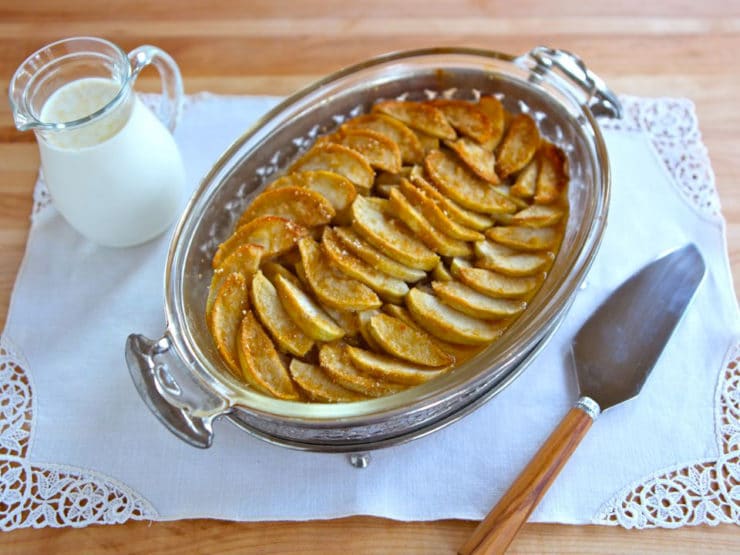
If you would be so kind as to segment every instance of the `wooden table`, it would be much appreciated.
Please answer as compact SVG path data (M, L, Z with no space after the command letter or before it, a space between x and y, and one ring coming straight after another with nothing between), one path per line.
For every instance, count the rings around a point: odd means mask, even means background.
M40 0L1 0L0 5L0 84L5 91L13 71L27 55L46 43L66 36L95 35L110 39L127 50L147 42L168 50L180 64L188 93L206 90L225 93L286 94L332 70L387 51L434 45L466 45L521 54L539 43L578 52L617 92L651 96L680 96L693 98L714 169L728 227L727 234L736 290L740 284L740 119L737 57L740 50L740 3L723 0L616 0L608 3L577 0L462 1L377 0L363 4L349 0L304 1L274 0L193 2L176 0L128 3L123 0L101 2ZM452 553L475 527L473 522L400 523L376 518L356 517L332 521L300 523L230 523L204 520L66 529L20 530L0 535L0 552L7 553L347 553ZM640 531L590 526L534 525L527 525L510 550L517 553L740 552L740 529L729 526ZM7 102L0 102L0 316L4 321L12 286L25 247L38 155L32 134L19 134L13 127ZM144 73L139 87L154 90L157 78L152 73Z

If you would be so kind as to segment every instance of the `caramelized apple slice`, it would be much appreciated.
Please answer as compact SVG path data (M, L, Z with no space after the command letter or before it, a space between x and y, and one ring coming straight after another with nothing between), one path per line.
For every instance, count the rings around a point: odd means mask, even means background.
M505 111L501 102L496 98L492 96L482 96L479 101L479 108L488 118L491 124L491 138L482 145L487 149L493 151L500 141L504 132L506 122Z
M534 291L544 279L544 274L539 274L535 276L512 277L481 268L459 267L455 276L466 285L488 296L500 298L520 298L525 297Z
M524 301L496 298L485 295L457 281L432 282L432 289L442 302L459 311L474 317L485 319L497 319L515 316L524 310L527 305Z
M368 326L369 333L382 350L395 357L424 366L439 367L448 366L454 362L454 358L440 349L436 343L425 333L388 314L378 313L370 318Z
M332 143L315 145L291 167L291 172L314 170L325 170L340 174L345 177L364 192L369 192L372 187L374 178L374 171L365 158L360 154L348 147Z
M347 127L327 137L326 141L337 143L352 149L362 155L372 167L392 173L396 173L400 171L402 164L401 152L397 144L384 134L368 129Z
M388 201L381 199L368 199L358 196L352 205L353 227L363 238L377 248L402 264L421 270L432 270L439 260L437 255L420 241L407 232L400 222L388 216Z
M419 140L422 149L425 154L433 150L439 149L440 145L440 138L428 134L418 130L413 130Z
M486 232L487 236L494 241L516 249L529 251L550 250L556 247L561 235L552 227L533 228L521 226L503 226L501 227L493 227Z
M379 308L382 304L379 298L369 287L354 279L347 278L332 270L324 254L318 245L309 237L305 237L298 242L304 271L314 293L320 301L327 306L343 310L365 310L373 308ZM364 197L358 197L358 200Z
M470 245L463 241L446 236L430 224L423 214L416 210L399 190L393 189L390 193L388 205L389 212L404 223L432 250L444 256L469 256L472 252Z
M455 152L465 165L477 175L481 178L491 183L499 183L499 179L495 171L495 157L493 153L472 140L464 137L453 141L445 141L445 145Z
M243 377L251 385L258 390L283 400L298 400L299 396L282 361L269 337L250 310L247 310L239 328L238 355Z
M540 145L540 136L536 124L532 118L525 114L518 114L512 118L503 140L497 150L497 161L496 170L498 175L503 179L525 167L531 161Z
M442 351L451 355L457 360L467 360L479 347L475 345L464 345L451 343L430 335L430 337L439 347ZM412 317L409 311L403 306L391 304L386 304L381 308L385 313L400 320L420 332L427 333Z
M237 341L239 326L245 312L249 305L247 280L243 274L234 272L228 275L224 280L217 294L210 311L207 315L207 323L219 353L228 366L237 376L242 375L238 360Z
M479 106L463 100L443 99L436 99L430 103L441 111L450 124L462 134L474 140L479 144L488 144L494 137L494 129L491 120Z
M478 231L487 229L493 225L494 221L487 216L470 211L462 207L442 194L423 177L421 166L414 166L409 176L410 181L422 192L436 203L444 213L457 223L467 227Z
M447 269L441 261L437 266L433 269L431 274L432 278L438 281L451 281L453 278L449 271Z
M406 282L415 282L426 277L426 273L422 270L406 266L387 256L377 249L363 240L351 228L335 227L334 231L337 237L341 242L343 247L349 252L353 254L371 266L377 269L385 274L402 280Z
M564 190L568 182L567 158L563 151L551 143L547 142L542 147L538 155L540 167L536 185L535 202L541 204L550 204L556 201Z
M370 397L378 397L402 391L405 387L401 385L388 382L368 375L360 371L352 364L346 351L346 345L339 343L329 343L323 345L320 350L319 357L320 364L333 381L346 388Z
M563 218L564 214L563 209L550 205L546 205L534 204L514 214L511 218L512 223L528 227L545 227L555 225Z
M293 359L289 366L289 372L295 382L307 395L313 401L326 403L351 402L367 399L367 397L359 393L347 389L333 382L319 366L303 362L297 359Z
M511 194L521 198L531 198L534 196L536 189L537 178L539 170L539 164L536 158L529 162L517 176L514 184L510 190Z
M448 370L433 370L428 368L418 367L391 357L378 354L351 346L347 346L346 350L350 361L357 368L367 374L394 383L409 385L418 385L443 374Z
M283 306L295 323L311 338L318 341L331 341L341 338L344 334L344 330L336 324L328 314L319 306L297 285L282 275L276 274L274 278L274 284L279 295Z
M372 107L373 112L380 112L395 118L412 128L442 139L456 139L456 132L450 125L442 112L430 105L411 101L403 101L389 100L377 103Z
M232 273L236 272L244 275L248 282L254 274L259 268L264 250L262 246L246 243L239 246L225 258L214 271L209 289L209 293L206 304L206 312L210 311L217 294L225 278Z
M399 190L416 209L420 210L422 214L429 222L434 227L444 234L452 238L465 241L477 241L483 239L483 235L479 232L475 230L461 225L453 220L428 196L406 179L402 179L400 185L398 186Z
M292 319L283 306L276 289L260 270L254 276L251 286L251 298L254 309L262 325L266 328L281 350L299 356L303 356L313 347L313 342Z
M391 302L400 302L408 291L408 287L404 281L391 277L369 265L362 260L352 255L343 248L335 231L327 226L324 230L322 237L322 247L327 257L338 269L349 277L353 278L370 287L384 299Z
M474 246L477 257L476 266L496 271L502 274L510 276L529 276L537 274L547 269L555 258L552 252L540 252L524 253L503 245L489 241L479 241Z
M381 352L383 349L379 343L375 339L370 332L369 325L373 316L374 316L380 313L376 308L372 310L357 312L357 317L360 327L360 333L363 338L369 347L375 351ZM391 306L397 306L396 304Z
M396 119L377 113L371 113L358 116L344 123L341 128L342 130L354 128L359 128L368 129L383 134L397 144L401 154L402 162L408 164L419 163L423 160L424 154L422 147L416 135L405 125Z
M299 239L308 234L308 230L302 226L284 218L273 216L266 216L253 220L245 225L240 227L225 241L219 247L212 260L212 266L217 269L224 261L231 254L242 244L252 244L260 246L263 250L262 255L263 260L283 253L293 248Z
M464 166L451 154L441 151L432 151L425 159L425 168L435 186L446 196L464 207L474 211L493 214L500 213L512 213L516 211L516 204L493 189L490 184L484 181L471 172Z
M489 343L500 337L507 325L500 323L495 323L471 317L446 305L433 295L424 292L417 288L413 288L406 297L406 305L415 321L428 332L441 339L467 345L476 345Z
M276 275L281 275L298 287L302 287L301 281L287 268L283 265L272 261L268 261L262 265L260 269L267 278L274 284Z
M322 225L331 221L335 214L335 210L327 199L322 195L312 190L299 187L283 187L275 189L265 190L256 197L242 215L237 225L240 227L257 218L264 216L278 216L292 221L304 227L312 227Z
M305 188L317 192L329 201L336 213L346 210L351 204L357 194L356 188L346 177L330 171L322 170L310 170L308 171L296 172L285 175L272 182L267 189L275 189L285 187L296 187Z

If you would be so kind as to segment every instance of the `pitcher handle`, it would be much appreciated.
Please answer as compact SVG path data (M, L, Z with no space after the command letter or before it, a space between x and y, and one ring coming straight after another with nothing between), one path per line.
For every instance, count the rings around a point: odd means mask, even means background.
M180 70L172 57L160 48L150 45L142 45L129 52L128 57L132 67L130 80L132 84L144 68L151 64L158 70L162 83L162 98L157 115L170 131L173 133L181 113L184 97L184 89Z

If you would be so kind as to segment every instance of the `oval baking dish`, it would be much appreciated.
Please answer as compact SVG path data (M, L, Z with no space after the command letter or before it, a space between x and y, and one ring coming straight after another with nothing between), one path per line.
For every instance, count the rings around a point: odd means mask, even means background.
M266 440L295 448L344 452L372 449L418 437L456 420L490 398L513 380L548 340L567 311L597 251L605 225L610 193L609 157L595 117L619 117L619 101L577 57L567 52L539 47L520 57L487 51L457 48L438 48L388 54L336 72L286 99L243 135L219 159L194 193L175 231L165 266L165 305L167 327L161 339L151 340L139 335L130 335L125 352L134 383L149 408L177 436L198 447L211 445L214 419L223 415L238 426ZM413 100L441 97L475 99L481 94L496 94L510 112L528 112L537 122L543 136L566 151L570 172L569 197L570 211L562 246L547 279L528 307L499 340L449 374L392 396L351 403L325 404L290 402L267 397L235 379L226 369L217 352L205 323L204 308L212 273L211 260L216 248L232 231L237 219L253 197L321 134L331 131L348 118L367 111L377 99L403 98Z

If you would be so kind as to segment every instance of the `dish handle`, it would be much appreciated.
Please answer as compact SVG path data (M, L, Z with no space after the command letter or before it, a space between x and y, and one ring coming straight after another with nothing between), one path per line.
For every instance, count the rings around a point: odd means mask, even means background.
M537 46L524 57L535 62L534 68L529 63L533 76L543 77L553 70L558 70L569 81L574 84L586 94L586 101L593 115L597 117L602 116L617 119L622 118L622 107L618 97L606 84L601 78L590 70L580 57L566 50L549 48L544 46Z
M199 383L175 352L169 334L155 341L142 335L132 334L127 339L125 351L127 364L133 381L143 401L157 418L176 436L191 445L201 448L207 448L211 446L213 438L213 421L218 417L230 413L231 407L227 401Z

